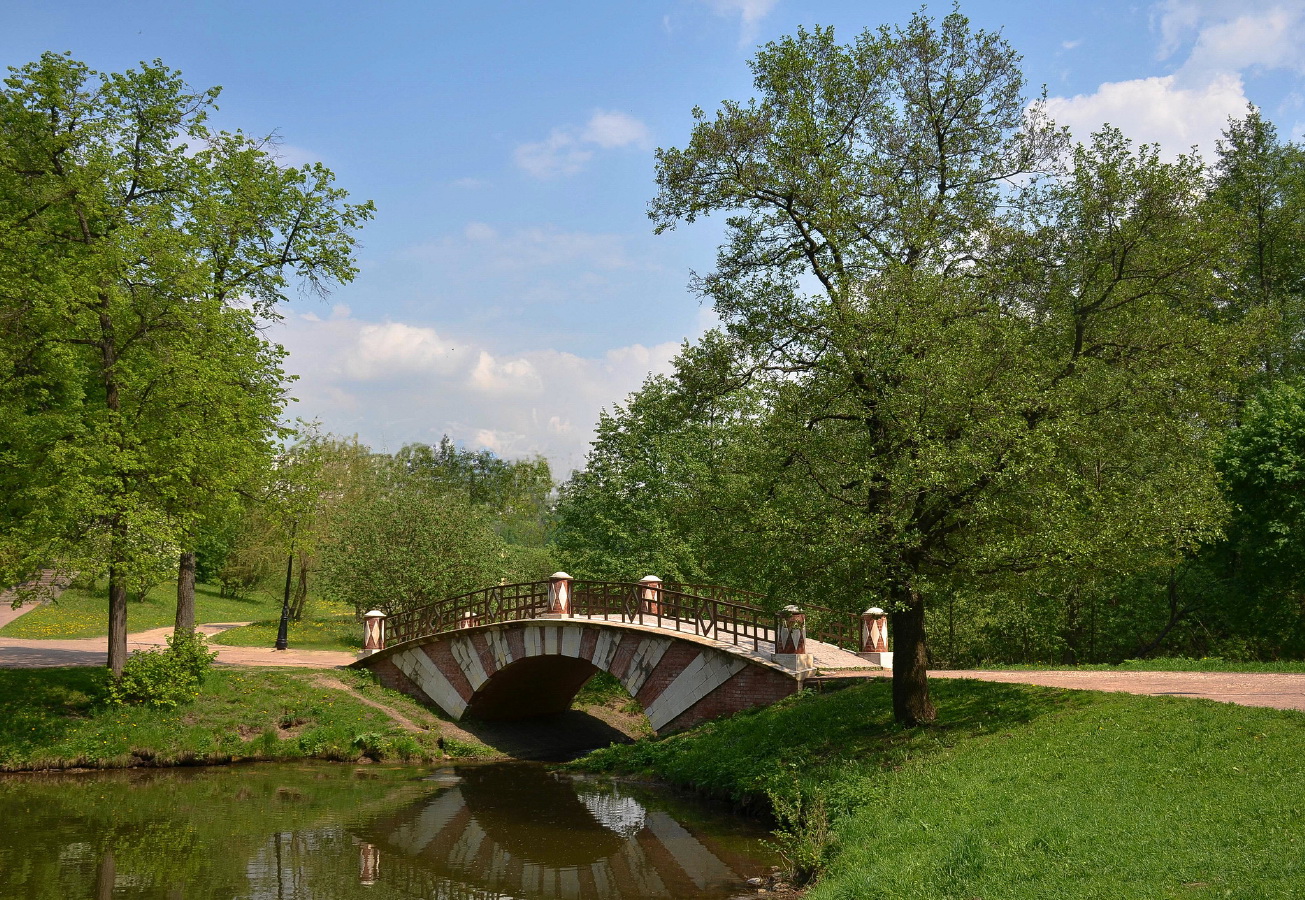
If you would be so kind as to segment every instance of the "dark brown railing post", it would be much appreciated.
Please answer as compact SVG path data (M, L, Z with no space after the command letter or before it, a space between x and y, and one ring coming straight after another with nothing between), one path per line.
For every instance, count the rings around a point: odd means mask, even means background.
M571 610L572 592L572 578L569 574L559 571L550 576L548 596L548 614L553 615L569 615Z

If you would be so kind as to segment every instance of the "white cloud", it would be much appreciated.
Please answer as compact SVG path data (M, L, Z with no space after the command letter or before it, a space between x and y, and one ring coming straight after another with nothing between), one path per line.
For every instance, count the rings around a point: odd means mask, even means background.
M570 127L555 128L545 140L520 144L513 153L516 165L534 177L544 179L578 174L594 156L594 148L607 149L632 148L646 150L652 148L651 133L643 122L627 114L617 111L596 110L585 125L578 130Z
M613 234L567 231L551 226L525 226L503 233L483 222L472 222L464 226L461 235L446 237L410 248L407 257L430 263L501 275L511 272L578 264L600 270L628 269L635 265L626 252L624 238Z
M561 129L554 129L545 141L526 143L518 146L514 152L514 158L517 165L532 176L543 179L577 174L593 156L592 151L585 149L573 134Z
M1062 49L1068 51L1075 49L1082 44L1082 40L1064 40L1061 44Z
M756 39L761 21L766 17L777 4L779 0L706 0L718 15L727 16L738 15L741 24L740 45L750 44Z
M605 149L633 146L642 149L651 149L651 138L649 130L644 123L622 112L598 110L593 114L581 135L582 140L594 143Z
M680 344L671 342L650 346L636 344L614 348L592 358L546 348L496 354L477 340L453 339L428 325L400 322L373 322L338 313L328 319L292 313L270 335L289 349L287 370L301 376L291 392L300 399L289 414L321 421L325 429L338 433L356 433L375 448L393 450L408 442L436 442L443 433L473 448L487 448L507 458L539 453L549 458L559 478L582 465L601 409L623 401L651 372L668 373Z
M1219 75L1203 87L1190 89L1177 86L1175 75L1102 84L1095 93L1067 98L1049 98L1046 111L1057 124L1068 125L1076 140L1086 143L1091 133L1110 123L1138 142L1159 143L1169 157L1185 151L1195 144L1208 151L1213 149L1230 116L1238 116L1245 112L1247 101L1240 77L1232 74Z
M1094 93L1049 100L1048 111L1059 124L1069 125L1080 142L1108 121L1136 140L1159 143L1170 158L1196 144L1207 154L1212 152L1229 118L1244 115L1248 102L1243 83L1245 73L1268 69L1305 70L1305 5L1298 0L1164 0L1152 9L1152 24L1159 37L1157 56L1163 60L1174 59L1179 63L1168 75L1102 84Z

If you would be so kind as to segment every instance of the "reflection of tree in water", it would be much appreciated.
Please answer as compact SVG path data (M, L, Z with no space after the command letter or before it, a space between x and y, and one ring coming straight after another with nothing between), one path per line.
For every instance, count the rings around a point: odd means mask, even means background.
M461 782L398 813L376 819L358 834L360 839L379 848L383 862L380 881L388 885L432 875L489 892L470 896L615 900L619 898L666 898L725 897L738 890L744 878L740 871L754 872L760 864L685 828L663 809L651 808L618 787L571 781L523 765L458 768Z

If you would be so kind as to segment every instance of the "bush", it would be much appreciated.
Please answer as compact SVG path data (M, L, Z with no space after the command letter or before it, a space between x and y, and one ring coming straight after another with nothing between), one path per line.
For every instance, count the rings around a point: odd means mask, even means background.
M184 633L169 636L167 650L134 651L125 662L121 678L115 679L110 676L107 686L107 699L110 704L119 706L134 703L164 708L173 708L193 701L198 695L199 687L217 652L208 650L204 635Z

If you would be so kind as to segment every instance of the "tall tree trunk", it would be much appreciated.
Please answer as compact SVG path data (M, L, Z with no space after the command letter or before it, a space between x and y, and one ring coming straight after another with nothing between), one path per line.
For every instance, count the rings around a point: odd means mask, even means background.
M174 634L193 633L195 624L195 589L196 555L194 551L183 551L180 555L177 589L177 603Z
M932 723L937 715L929 695L927 671L927 656L925 636L925 606L923 598L910 587L894 592L894 610L891 614L893 641L893 668L892 687L894 720L901 725L911 726Z
M127 585L125 576L117 566L111 565L109 571L109 605L108 666L114 677L121 677L127 653Z

